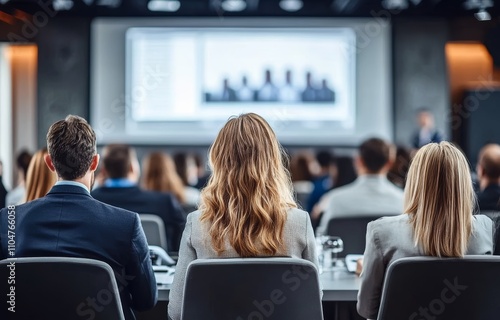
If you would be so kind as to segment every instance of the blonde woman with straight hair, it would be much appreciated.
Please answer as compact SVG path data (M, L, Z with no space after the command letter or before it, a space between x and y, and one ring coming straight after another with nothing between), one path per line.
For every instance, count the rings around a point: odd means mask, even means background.
M181 179L178 175L175 168L175 164L172 158L167 154L160 152L154 152L146 156L147 157L143 160L142 181L142 186L145 190L163 192L169 192L175 196L180 203L185 204L186 200L184 185Z
M44 158L48 153L46 148L43 148L35 153L32 158L28 167L26 179L26 194L24 202L28 202L45 196L47 194L57 181L57 175L48 168L45 162Z
M377 318L385 271L392 262L400 258L416 256L452 257L459 258L469 254L493 254L493 223L487 216L473 215L476 201L468 161L459 149L447 142L428 144L420 149L415 156L409 168L405 190L405 214L393 217L385 217L368 224L360 290L358 294L358 313L369 320Z
M285 155L273 131L267 122L257 114L247 113L230 119L220 131L209 152L209 162L212 172L207 185L202 191L200 208L188 216L180 247L179 258L174 279L170 293L168 311L170 319L179 320L184 292L183 288L187 266L195 259L268 256L286 256L307 259L317 265L314 234L308 213L298 209L293 197L293 190L289 173L284 165Z

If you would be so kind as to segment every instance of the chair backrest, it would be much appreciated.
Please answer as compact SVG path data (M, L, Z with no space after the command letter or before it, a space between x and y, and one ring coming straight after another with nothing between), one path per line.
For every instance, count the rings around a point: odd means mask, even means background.
M498 300L500 293L500 257L492 256L467 256L461 259L454 258L416 257L399 259L390 265L386 273L378 317L377 320L426 319L452 320L463 319L470 319L479 320L498 319L500 314L500 304Z
M344 257L348 254L363 254L365 249L366 239L367 224L372 221L376 220L385 215L379 214L381 215L362 216L345 218L334 218L329 221L328 225L327 234L333 236L338 236L343 240L344 246L344 251L338 254L339 257Z
M494 255L500 255L500 211L481 211L480 214L488 216L493 222L495 227L494 244Z
M0 294L7 299L8 303L4 302L0 312L0 319L51 319L80 320L84 319L105 320L123 320L124 318L119 292L113 271L109 265L103 262L91 259L77 258L37 257L35 258L14 258L0 261Z
M205 259L195 260L188 266L184 290L184 296L181 320L255 319L284 320L323 320L319 285L316 267L309 261L291 258L238 258L236 259Z
M166 234L165 226L162 219L159 216L151 214L139 214L141 222L148 244L148 245L152 245L161 247L165 250L168 251L167 241Z

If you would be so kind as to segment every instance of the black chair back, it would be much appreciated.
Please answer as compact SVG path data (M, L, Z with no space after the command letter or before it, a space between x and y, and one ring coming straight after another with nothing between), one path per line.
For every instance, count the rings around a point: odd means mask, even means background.
M124 316L116 280L113 271L109 265L103 262L91 259L73 258L37 257L39 258L19 258L0 260L0 293L4 300L0 309L0 319L49 319L80 320L84 319L103 320L124 320ZM9 303L4 303L6 298Z
M278 320L323 320L317 269L311 262L302 259L284 258L240 258L238 259L213 259L195 260L188 267L186 278L181 320L188 320L255 319Z
M498 319L500 314L500 304L498 300L500 293L500 257L492 256L467 256L461 259L455 258L416 257L399 259L390 265L386 274L378 317L377 320L426 319L453 320L464 319L485 320Z
M339 253L337 257L344 257L348 254L363 254L365 249L366 239L367 224L372 221L376 220L385 215L378 215L364 216L344 218L334 218L329 221L328 225L327 234L333 236L338 236L343 240L344 246L343 252Z

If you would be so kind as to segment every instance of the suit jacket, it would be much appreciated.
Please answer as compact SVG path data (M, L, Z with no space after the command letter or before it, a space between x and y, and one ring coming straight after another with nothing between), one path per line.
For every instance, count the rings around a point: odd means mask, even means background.
M140 311L152 308L157 303L157 290L155 277L152 269L148 246L138 215L132 212L107 205L92 198L88 192L79 186L61 185L55 185L45 197L17 206L13 210L4 209L0 210L0 259L16 257L77 257L95 259L108 263L114 271L118 286L123 288L120 294L123 309L126 319L135 319L132 309ZM8 215L10 211L15 211L15 256L9 256L7 248L8 236Z
M155 192L142 190L138 186L124 187L107 187L103 186L96 189L91 192L92 196L96 199L105 203L142 214L154 214L160 217L164 222L167 235L168 247L168 251L178 251L180 240L185 224L185 218L184 213L177 200L171 194L167 193Z
M442 141L444 139L443 138L439 131L435 130L431 135L430 141L424 144L421 144L420 137L420 130L417 130L412 139L412 146L417 149L428 143L438 143Z
M197 259L222 258L234 258L239 256L233 248L228 243L225 251L219 256L213 248L212 249L208 223L200 221L201 211L196 211L188 215L187 222L182 238L178 261L174 278L169 297L168 313L170 318L174 320L180 320L182 303L184 292L184 284L187 268L190 262ZM315 239L308 213L298 209L290 209L288 214L284 229L284 242L287 250L279 256L287 256L295 258L300 258L308 260L318 266L318 261L315 244Z
M422 250L419 246L415 246L413 235L413 229L410 223L408 214L403 214L398 216L381 218L368 224L366 238L366 248L364 253L363 268L361 275L361 285L358 294L358 301L357 308L360 315L368 319L376 319L378 312L384 279L385 272L390 264L397 259L405 257L423 256L424 254ZM472 221L472 234L469 240L468 248L466 254L471 255L488 254L492 254L493 250L493 238L494 230L492 220L486 216L475 215Z
M500 185L495 184L491 184L486 187L482 192L478 192L477 196L479 208L480 211L500 211Z

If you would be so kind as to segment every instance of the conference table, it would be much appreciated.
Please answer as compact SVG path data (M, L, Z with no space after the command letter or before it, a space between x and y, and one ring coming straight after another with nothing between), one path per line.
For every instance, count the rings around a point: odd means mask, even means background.
M323 291L323 301L357 301L357 295L360 285L360 278L344 269L340 270L332 271L326 271L319 275L320 281ZM158 285L158 301L168 301L171 284L166 283ZM158 272L154 274L160 279Z
M357 301L357 295L360 285L360 281L359 277L352 273L350 273L345 269L332 271L326 271L320 274L320 281L323 291L322 303L334 303L336 310L338 303L347 302L352 302ZM145 312L137 313L137 320L166 320L167 318L166 313L171 283L173 276L165 277L165 272L154 272L159 282L166 282L164 283L158 284L158 303L152 310Z

